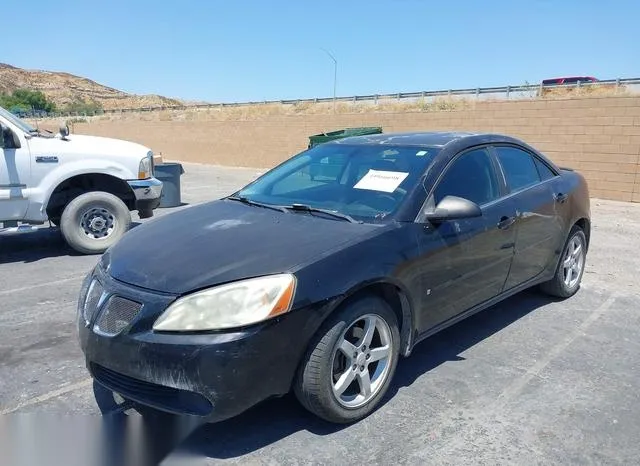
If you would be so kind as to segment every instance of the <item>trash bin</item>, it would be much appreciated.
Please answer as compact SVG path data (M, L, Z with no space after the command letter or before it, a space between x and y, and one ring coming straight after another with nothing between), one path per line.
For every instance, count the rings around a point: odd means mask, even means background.
M163 186L161 199L159 207L163 208L181 206L181 195L180 178L183 173L184 175L184 169L180 163L163 163L155 165L154 170L155 177L159 180L163 182Z
M382 127L358 127L354 128L350 128L309 136L309 144L308 148L311 148L316 145L330 141L347 137L356 136L375 134L380 134L383 132Z

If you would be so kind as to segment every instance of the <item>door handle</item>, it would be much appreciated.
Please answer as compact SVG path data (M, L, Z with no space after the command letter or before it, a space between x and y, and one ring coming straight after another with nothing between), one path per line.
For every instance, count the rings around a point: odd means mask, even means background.
M562 193L558 193L554 195L555 200L559 203L563 203L567 200L568 196L567 194Z
M497 225L498 228L501 229L505 230L515 223L516 219L515 217L511 217L503 216L500 220Z

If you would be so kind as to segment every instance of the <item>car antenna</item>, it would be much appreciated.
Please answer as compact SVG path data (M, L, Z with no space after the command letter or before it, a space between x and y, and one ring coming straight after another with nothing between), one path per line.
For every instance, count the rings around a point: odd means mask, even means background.
M35 121L36 129L39 133L39 126L37 116L35 116ZM33 107L31 107L32 114L36 115L35 114Z

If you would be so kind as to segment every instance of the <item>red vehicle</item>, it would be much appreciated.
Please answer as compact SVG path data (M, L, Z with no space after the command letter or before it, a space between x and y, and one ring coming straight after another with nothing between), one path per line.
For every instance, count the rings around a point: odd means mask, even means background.
M573 77L563 77L546 79L542 81L542 86L553 85L572 84L596 82L600 81L597 78L588 76L575 76Z

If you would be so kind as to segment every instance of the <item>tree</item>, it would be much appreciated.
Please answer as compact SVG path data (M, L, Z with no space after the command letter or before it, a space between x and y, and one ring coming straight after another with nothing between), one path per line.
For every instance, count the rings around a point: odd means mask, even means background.
M54 103L46 98L46 96L40 91L36 91L25 89L16 89L11 94L5 93L0 93L0 106L10 109L12 111L16 110L25 112L32 111L47 112L47 113L55 111L56 107Z

